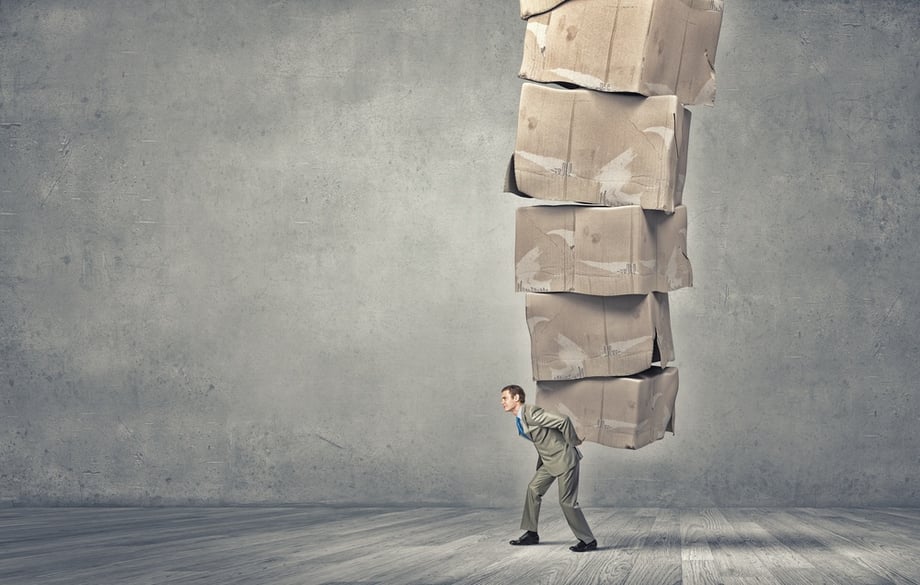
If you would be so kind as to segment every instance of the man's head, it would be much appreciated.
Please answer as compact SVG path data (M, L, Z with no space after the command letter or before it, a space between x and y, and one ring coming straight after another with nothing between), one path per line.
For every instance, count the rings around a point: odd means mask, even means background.
M519 385L508 385L501 389L501 401L503 409L507 412L512 412L516 414L521 405L525 402L525 392Z

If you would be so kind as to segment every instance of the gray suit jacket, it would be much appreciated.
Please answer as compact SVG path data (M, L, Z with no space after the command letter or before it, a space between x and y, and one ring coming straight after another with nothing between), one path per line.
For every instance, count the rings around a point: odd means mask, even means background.
M554 476L559 476L576 466L582 455L576 447L582 442L575 432L574 426L568 417L547 411L530 403L526 403L522 405L521 418L524 430L532 439L539 456L537 467L545 465L547 470Z

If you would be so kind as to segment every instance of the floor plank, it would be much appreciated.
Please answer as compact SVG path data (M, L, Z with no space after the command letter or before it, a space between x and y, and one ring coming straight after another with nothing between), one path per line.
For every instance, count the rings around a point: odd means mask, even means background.
M742 510L732 509L725 512L726 517L763 566L781 583L785 585L821 585L822 581L819 573L817 582L811 579L815 572L815 567L794 549L785 545L777 539L758 523L763 512L752 510Z
M899 529L886 530L884 525L874 524L866 515L838 508L823 510L803 510L803 519L825 529L831 535L842 554L863 564L886 579L899 585L920 585L920 570L917 563L920 541L911 539L902 535Z
M874 571L857 560L849 557L831 533L813 523L796 516L797 511L779 510L764 511L757 521L782 543L798 552L816 567L821 567L822 578L840 584L857 583L867 585L890 585L892 581Z
M682 580L680 528L679 512L667 509L658 510L656 518L638 553L635 561L625 581L625 585L643 585L647 583L655 583L671 585L680 585Z
M713 522L709 517L708 510L682 510L680 514L681 562L682 578L684 585L717 585L723 582L707 536L713 532Z
M706 535L722 582L726 585L775 585L779 582L773 575L756 554L757 543L739 532L719 509L708 509L706 513Z
M655 518L650 510L638 508L621 510L612 513L602 525L594 529L599 543L598 552L586 553L585 560L589 562L578 575L577 583L596 584L622 584L627 580L638 558L640 552L655 522ZM594 555L602 554L606 559L600 564Z
M556 505L546 503L541 524L541 545L512 548L507 541L519 535L520 510L503 509L294 506L210 508L0 508L0 583L7 585L85 585L223 585L248 584L296 585L387 584L414 585L613 584L688 585L811 584L920 585L920 512L906 508L848 509L705 509L679 510L663 508L587 509L585 513L598 539L598 552L572 554L567 547L576 542Z

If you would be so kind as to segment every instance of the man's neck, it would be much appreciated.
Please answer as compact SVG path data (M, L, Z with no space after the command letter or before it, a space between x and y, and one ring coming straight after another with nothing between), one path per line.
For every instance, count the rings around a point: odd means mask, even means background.
M513 411L513 412L517 417L519 415L520 411L523 407L523 404L518 404Z

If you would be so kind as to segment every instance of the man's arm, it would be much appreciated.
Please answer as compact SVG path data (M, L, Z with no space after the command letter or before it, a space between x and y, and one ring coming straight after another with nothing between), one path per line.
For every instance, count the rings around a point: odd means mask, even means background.
M559 429L567 443L574 446L580 445L582 441L578 436L569 417L555 413L549 412L537 406L532 406L529 412L529 422L536 426Z

